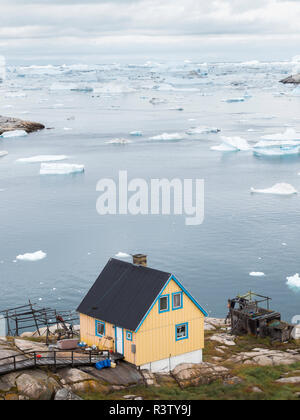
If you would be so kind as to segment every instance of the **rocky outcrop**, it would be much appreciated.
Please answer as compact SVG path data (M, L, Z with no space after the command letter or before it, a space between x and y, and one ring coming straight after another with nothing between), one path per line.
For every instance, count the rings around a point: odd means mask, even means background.
M96 392L102 392L104 393L108 391L107 387L101 382L97 380L93 376L86 373L78 369L71 369L67 368L59 371L59 375L61 379L61 382L66 389L70 390L75 393Z
M182 364L177 366L172 372L173 376L181 387L186 387L202 385L207 385L218 379L222 379L224 380L230 376L230 372L227 368L209 363L204 363L200 364Z
M300 350L280 351L276 350L262 349L258 348L248 352L242 352L230 358L228 361L232 363L238 364L251 365L266 366L270 366L291 365L295 363L300 362Z
M60 387L57 381L47 375L44 371L38 370L28 371L24 373L17 377L16 381L16 385L19 393L32 400L50 400L59 389Z
M55 400L59 401L64 400L82 400L82 398L81 398L75 394L71 391L67 389L63 388L58 391L57 392L54 399Z
M31 133L45 128L45 126L39 123L28 121L24 121L20 119L0 116L0 135L4 132L18 130L23 130L27 132L27 133Z
M235 336L229 334L223 333L217 333L219 334L215 334L209 338L209 340L214 341L225 346L234 346L236 345L235 340Z

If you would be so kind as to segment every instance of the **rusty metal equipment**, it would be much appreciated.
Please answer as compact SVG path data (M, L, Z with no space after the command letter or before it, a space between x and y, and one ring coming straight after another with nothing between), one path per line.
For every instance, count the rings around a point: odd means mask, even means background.
M228 300L228 306L229 312L227 318L231 320L231 333L237 335L243 335L250 334L254 336L264 338L269 337L274 341L286 342L290 340L294 326L285 322L281 321L281 313L269 309L271 298L253 293L251 291L245 295ZM263 303L266 308L262 307Z

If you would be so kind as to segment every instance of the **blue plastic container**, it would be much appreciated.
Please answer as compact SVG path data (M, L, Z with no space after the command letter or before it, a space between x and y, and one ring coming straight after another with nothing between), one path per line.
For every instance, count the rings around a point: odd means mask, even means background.
M102 369L111 367L111 361L110 359L106 359L106 360L101 361L97 363L96 364L95 366L97 370L102 370Z

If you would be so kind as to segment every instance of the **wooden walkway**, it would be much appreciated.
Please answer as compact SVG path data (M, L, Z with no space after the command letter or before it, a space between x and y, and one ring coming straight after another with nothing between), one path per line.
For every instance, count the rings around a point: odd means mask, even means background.
M69 351L62 350L64 351L30 352L7 357L0 360L0 376L13 372L29 369L40 368L44 367L53 369L55 370L59 368L70 367L93 366L98 362L106 359L110 356L113 361L123 360L123 356L117 353L109 354L109 352L91 352Z

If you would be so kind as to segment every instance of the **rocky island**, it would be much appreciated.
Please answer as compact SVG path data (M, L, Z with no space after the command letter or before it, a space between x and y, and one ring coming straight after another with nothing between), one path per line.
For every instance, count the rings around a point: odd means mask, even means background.
M30 133L44 129L45 127L44 125L39 123L28 121L26 121L16 118L0 116L0 135L1 135L5 132L13 131L18 130L23 130L27 132L28 133Z

